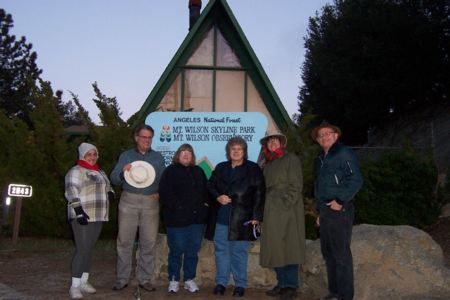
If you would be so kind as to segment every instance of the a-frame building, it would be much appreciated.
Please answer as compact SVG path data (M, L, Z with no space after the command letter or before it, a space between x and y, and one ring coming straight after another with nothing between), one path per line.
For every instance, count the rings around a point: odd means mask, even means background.
M138 113L138 121L143 122L149 113L156 111L233 112L262 112L268 118L268 130L283 130L290 127L292 123L278 96L226 1L227 0L210 0L193 26L165 70Z

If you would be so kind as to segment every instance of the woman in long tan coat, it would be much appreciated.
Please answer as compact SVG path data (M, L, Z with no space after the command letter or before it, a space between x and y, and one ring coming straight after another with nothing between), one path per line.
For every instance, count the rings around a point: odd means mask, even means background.
M287 299L295 299L299 285L299 264L304 263L305 249L305 232L304 209L302 194L303 181L301 164L298 156L285 152L286 137L279 133L265 135L261 142L266 161L263 171L266 183L266 196L262 228L260 261L261 267L274 268L277 276L277 285L272 289L266 292L267 295Z

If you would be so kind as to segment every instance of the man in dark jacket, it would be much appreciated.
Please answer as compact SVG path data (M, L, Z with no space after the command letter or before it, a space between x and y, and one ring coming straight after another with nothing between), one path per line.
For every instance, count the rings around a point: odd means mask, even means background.
M354 209L352 201L356 193L360 190L363 181L356 156L352 150L338 141L342 131L337 127L328 123L323 123L311 131L311 137L321 146L322 150L315 162L315 185L314 190L318 214L317 223L320 227L320 237L322 254L326 263L327 270L329 294L321 299L331 299L346 300L353 299L354 294L353 279L353 264L350 246L354 214Z

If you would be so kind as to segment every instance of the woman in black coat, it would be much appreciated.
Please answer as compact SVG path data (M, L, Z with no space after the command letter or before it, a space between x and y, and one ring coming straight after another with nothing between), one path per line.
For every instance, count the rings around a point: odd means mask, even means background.
M203 170L199 167L195 165L195 155L192 146L188 144L183 144L178 149L174 156L172 164L165 169L159 184L159 188L160 200L162 204L164 221L167 228L167 241L169 249L168 264L169 285L168 290L171 294L179 292L180 272L181 266L183 265L184 288L192 292L197 292L199 289L194 280L196 276L196 271L198 260L198 253L200 249L204 231L204 226L208 211L208 201L207 180Z
M208 222L206 238L214 241L216 265L216 273L214 294L224 294L231 273L236 285L232 296L243 297L247 283L247 264L250 241L256 239L253 228L262 221L265 187L262 171L256 163L247 160L247 144L241 137L237 136L230 139L226 146L226 150L228 161L222 162L216 166L208 183L208 187L212 200L212 210Z

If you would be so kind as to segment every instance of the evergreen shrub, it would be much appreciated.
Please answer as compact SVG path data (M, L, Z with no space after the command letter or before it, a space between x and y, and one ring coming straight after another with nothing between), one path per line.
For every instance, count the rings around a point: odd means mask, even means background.
M409 225L421 228L434 222L439 215L444 199L436 193L437 170L431 156L419 155L410 149L404 149L400 151L383 154L375 159L366 159L360 164L364 179L364 183L362 188L355 198L356 213L355 218L355 223L362 223L392 225Z
M361 158L361 170L364 180L363 186L355 198L355 225L364 223L382 225L409 225L420 228L424 228L436 221L444 204L450 202L450 190L449 175L445 187L436 188L437 176L437 170L431 155L416 154L410 147L396 152L385 153L373 158ZM314 225L317 215L315 211L315 202L313 192L314 177L313 162L318 151L311 147L304 149L309 155L302 154L304 186L303 190L305 205L306 238L315 240L318 236L318 232Z

